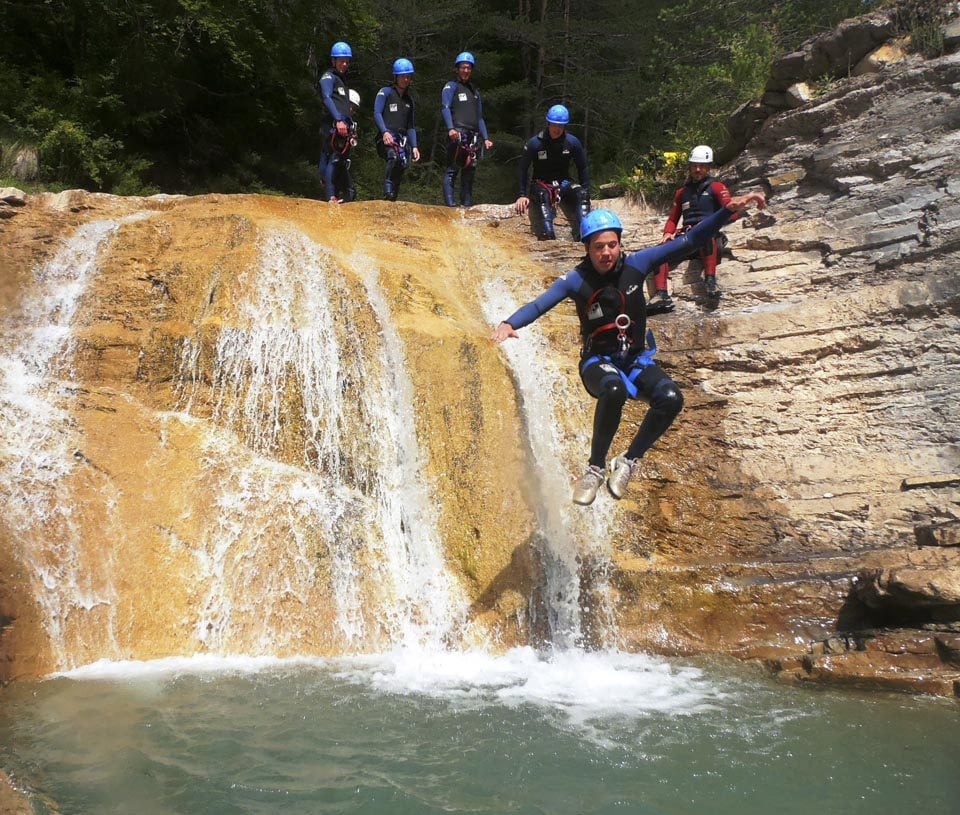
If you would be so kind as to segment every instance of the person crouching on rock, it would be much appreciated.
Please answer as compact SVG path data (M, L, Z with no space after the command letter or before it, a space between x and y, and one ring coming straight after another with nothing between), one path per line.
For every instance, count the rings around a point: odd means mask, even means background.
M661 242L672 241L682 221L681 233L693 227L710 214L724 207L731 197L726 185L711 175L714 157L712 148L706 145L700 145L693 148L688 159L688 177L684 185L675 191L672 207L664 227ZM723 237L720 233L690 255L699 255L703 269L706 294L711 299L719 298L721 293L717 285L716 272L720 259ZM674 310L674 303L668 292L668 275L671 267L688 258L681 258L674 262L662 264L654 278L655 293L649 305L651 313L668 312Z
M578 370L585 389L596 401L589 463L574 485L573 502L583 505L591 505L606 477L608 490L616 499L622 498L642 456L670 426L684 404L678 385L652 360L656 348L652 333L646 330L645 278L662 264L675 261L711 241L720 228L752 203L762 210L766 199L757 192L730 199L727 204L676 239L629 254L621 250L622 225L617 215L606 209L594 210L582 219L580 233L587 252L583 260L535 299L521 307L496 327L490 338L497 343L518 335L517 330L533 322L566 298L573 299L579 319L582 345ZM621 420L623 407L627 398L644 400L650 405L627 451L613 459L607 474L606 457Z
M539 240L555 240L554 220L557 206L561 208L570 223L574 240L580 241L579 222L590 211L589 180L585 152L581 142L566 130L571 117L565 105L558 104L550 107L546 114L546 128L526 142L519 166L519 194L515 204L516 211L521 214L528 210L532 230ZM570 162L576 165L579 184L572 182ZM528 188L528 171L533 164L533 176Z

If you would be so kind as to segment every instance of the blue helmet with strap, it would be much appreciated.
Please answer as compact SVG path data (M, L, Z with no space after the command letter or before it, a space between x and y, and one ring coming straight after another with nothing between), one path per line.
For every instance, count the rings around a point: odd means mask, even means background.
M466 62L472 66L475 65L475 60L473 54L467 51L465 51L460 53L456 56L454 64L457 66L462 63Z
M341 41L339 41L334 43L331 49L330 56L333 58L352 58L352 50L348 43Z
M551 124L566 126L570 120L569 110L563 104L557 104L550 107L546 114L546 121Z
M606 209L597 209L590 212L581 219L580 226L581 241L586 244L592 236L598 233L611 230L615 231L619 237L622 233L622 225L616 214Z
M414 67L411 61L405 58L399 58L394 61L392 68L393 74L397 76L404 75L409 75L414 73Z

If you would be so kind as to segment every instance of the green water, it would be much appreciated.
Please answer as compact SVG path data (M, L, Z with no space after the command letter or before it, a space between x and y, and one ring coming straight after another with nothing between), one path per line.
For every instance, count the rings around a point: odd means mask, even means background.
M101 666L65 677L12 685L0 692L0 765L30 791L35 812L131 815L289 813L717 813L919 813L931 815L960 813L960 709L956 701L785 688L738 664L669 663L640 656L570 654L546 659L523 649L505 656L404 654L363 659L288 663L250 660Z

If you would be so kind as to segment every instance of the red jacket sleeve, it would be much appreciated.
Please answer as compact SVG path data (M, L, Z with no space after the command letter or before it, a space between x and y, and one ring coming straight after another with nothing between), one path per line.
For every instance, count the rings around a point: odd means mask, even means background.
M724 183L715 179L710 185L710 192L718 204L718 208L724 207L730 202L731 198L730 192ZM734 212L733 216L730 220L730 222L737 220L740 216L740 212Z
M676 189L672 206L665 225L663 229L663 233L672 235L676 233L676 230L681 218L682 210L682 197L683 187ZM727 199L730 199L729 193L727 193Z

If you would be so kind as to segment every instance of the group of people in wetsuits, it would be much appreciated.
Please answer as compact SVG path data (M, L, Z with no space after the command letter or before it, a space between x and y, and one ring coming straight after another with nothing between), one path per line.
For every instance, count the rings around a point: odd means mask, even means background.
M456 207L456 182L459 174L459 205L465 207L473 206L473 184L477 164L483 151L493 148L484 118L480 93L471 81L475 62L474 55L465 51L455 57L456 78L445 84L441 93L441 112L447 131L446 164L442 185L444 204ZM356 112L360 97L348 87L346 77L353 51L348 43L340 41L331 46L331 65L319 78L319 91L324 106L325 120L319 167L327 200L335 204L355 200L356 192L350 171L350 151L356 144ZM402 57L395 60L392 66L394 82L378 91L374 104L374 121L378 130L377 151L386 164L383 186L384 199L396 201L405 170L409 163L420 159L415 122L415 105L409 89L415 69L410 59Z
M581 346L579 372L585 390L596 400L590 455L584 471L574 483L572 500L579 505L591 505L605 481L612 497L622 498L643 456L670 426L684 405L679 386L655 362L656 343L646 324L648 314L673 311L674 305L666 284L670 268L695 255L702 261L707 297L720 297L715 275L721 249L720 230L753 204L762 210L766 198L757 192L733 198L723 183L710 175L714 157L710 146L696 146L689 156L687 181L677 191L659 244L631 253L622 250L622 225L617 215L608 209L591 209L586 153L580 141L566 130L571 117L565 105L555 104L546 113L545 127L525 144L519 167L519 193L514 205L518 213L528 212L533 233L541 240L557 239L554 222L558 207L570 223L573 239L582 242L587 253L578 265L555 281L547 290L498 324L490 338L500 344L567 298L574 302L580 325ZM448 137L443 187L444 204L456 206L455 183L460 174L459 205L472 206L473 178L481 150L493 147L484 121L480 94L471 82L475 58L468 51L455 57L457 77L443 87L440 107ZM378 152L385 161L384 198L395 200L407 162L419 160L413 106L408 90L414 69L410 60L401 57L393 63L394 83L378 91L373 116L379 131ZM321 94L330 117L329 130L320 164L329 201L353 200L355 194L349 179L349 160L341 146L356 140L349 91L344 80L351 55L349 44L338 42L331 49L331 66L320 79ZM628 398L648 402L648 410L626 451L606 462ZM655 295L647 302L644 283L653 274ZM571 178L571 164L577 169L577 180ZM346 183L337 175L346 169Z

